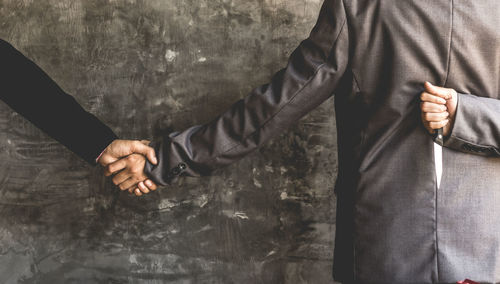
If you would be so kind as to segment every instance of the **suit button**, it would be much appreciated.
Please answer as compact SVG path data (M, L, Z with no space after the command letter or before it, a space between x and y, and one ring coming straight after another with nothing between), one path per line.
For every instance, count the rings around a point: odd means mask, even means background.
M186 164L182 163L179 163L178 165L171 170L171 175L175 175L174 176L181 174L187 167Z
M473 151L471 145L469 144L463 144L462 147L463 150L469 151Z

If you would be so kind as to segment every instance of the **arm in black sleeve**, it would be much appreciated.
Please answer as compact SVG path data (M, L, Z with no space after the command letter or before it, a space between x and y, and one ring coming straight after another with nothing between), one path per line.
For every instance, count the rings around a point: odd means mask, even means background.
M105 125L94 116L83 109L72 96L66 93L40 68L8 43L0 39L0 99L39 128L59 142L64 145L90 164L95 165L97 156L117 137L110 128Z

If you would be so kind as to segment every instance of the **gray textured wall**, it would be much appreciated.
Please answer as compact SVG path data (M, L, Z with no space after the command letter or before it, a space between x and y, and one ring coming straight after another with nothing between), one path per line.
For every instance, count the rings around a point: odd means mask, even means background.
M206 178L185 178L176 186L162 189L143 198L132 197L114 188L108 179L102 177L100 168L91 168L0 102L0 283L269 283L331 283L335 214L336 141L333 101L329 100L302 120L298 124L243 160ZM268 81L273 73L285 66L288 55L309 32L314 24L321 4L318 0L0 0L0 37L9 41L37 63L84 106L124 138L150 138L161 133L171 124L177 130L208 121L254 88Z

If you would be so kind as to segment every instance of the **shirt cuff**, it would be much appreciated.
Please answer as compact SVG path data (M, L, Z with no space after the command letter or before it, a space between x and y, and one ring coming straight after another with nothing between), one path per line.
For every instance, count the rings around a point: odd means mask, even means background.
M97 164L100 158L103 154L106 149L106 147L95 160L95 161Z

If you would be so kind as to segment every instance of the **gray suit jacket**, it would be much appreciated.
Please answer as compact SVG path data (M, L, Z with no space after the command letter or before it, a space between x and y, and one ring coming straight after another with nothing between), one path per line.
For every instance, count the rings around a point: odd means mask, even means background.
M277 73L269 84L259 87L211 122L173 133L153 143L161 160L158 166L147 165L149 175L159 184L170 184L182 175L195 176L208 174L215 168L227 165L246 155L292 124L334 94L338 130L339 170L336 189L338 199L334 275L337 280L365 283L452 283L467 278L490 283L500 281L500 99L500 0L325 0L318 21L308 38L301 43L291 56L287 67ZM436 185L432 137L422 127L419 112L419 97L425 80L459 91L457 116L451 135L445 139L443 154L444 172L440 189Z

